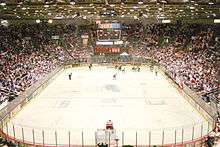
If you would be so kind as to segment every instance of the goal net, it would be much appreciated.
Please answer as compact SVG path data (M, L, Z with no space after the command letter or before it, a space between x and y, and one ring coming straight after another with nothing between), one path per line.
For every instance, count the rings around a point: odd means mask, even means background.
M116 131L114 128L113 130L109 129L98 129L95 134L96 143L97 145L102 144L110 144L110 147L114 147L118 145L117 144L118 139L116 135Z

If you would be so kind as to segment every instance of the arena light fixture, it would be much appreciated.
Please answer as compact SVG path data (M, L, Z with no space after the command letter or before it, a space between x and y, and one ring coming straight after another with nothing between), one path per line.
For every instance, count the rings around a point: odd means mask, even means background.
M169 20L162 20L162 23L171 23L171 20L167 19Z
M7 4L5 3L0 3L1 6L5 6Z
M77 15L77 14L75 14L71 16L73 17L71 18L75 18Z
M136 16L132 17L135 19L138 19L138 17Z
M9 25L8 20L1 20L1 25L8 27L7 26Z
M158 20L159 19L163 19L164 20L166 18L164 14L161 14L156 16Z
M75 2L71 1L73 2L70 2L71 5L75 5Z
M36 23L40 23L41 22L38 18L36 21Z
M167 1L165 0L160 1L163 3L167 3Z
M143 1L138 1L139 6L140 5L143 4Z
M134 9L138 9L138 6L133 6Z
M1 24L5 23L9 23L8 22L7 20L1 20Z
M148 15L144 14L142 15L146 18L148 18Z
M49 18L48 23L52 23L53 21L54 20L50 19Z
M55 16L54 19L63 19L65 17L62 15L60 16Z
M214 19L214 23L220 23L220 19Z

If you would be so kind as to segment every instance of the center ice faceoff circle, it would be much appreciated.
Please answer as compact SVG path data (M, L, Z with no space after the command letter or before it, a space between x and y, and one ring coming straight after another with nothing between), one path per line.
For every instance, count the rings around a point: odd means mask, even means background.
M111 84L108 84L104 85L104 87L107 91L116 92L120 92L120 90L118 86L116 85Z

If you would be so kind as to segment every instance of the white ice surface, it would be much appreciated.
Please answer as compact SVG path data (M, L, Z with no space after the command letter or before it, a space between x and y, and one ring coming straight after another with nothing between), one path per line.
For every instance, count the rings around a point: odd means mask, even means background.
M206 120L198 113L166 79L160 72L157 76L146 67L141 67L141 72L132 72L131 67L127 66L125 73L118 72L116 69L103 66L95 66L91 71L86 67L79 67L65 70L44 90L17 114L9 123L9 133L13 137L12 124L14 124L16 138L22 139L22 133L21 129L23 126L25 141L33 142L33 134L32 129L34 129L34 136L35 142L42 143L42 130L44 130L45 144L55 144L55 129L57 132L58 144L68 144L68 132L70 131L70 136L71 144L81 144L82 130L83 134L84 144L95 144L95 137L94 133L96 129L105 128L105 124L107 120L112 120L119 139L119 146L124 140L124 144L135 144L136 132L137 131L138 144L148 144L151 137L151 144L162 144L162 130L164 130L164 144L175 143L175 129L176 131L176 142L182 142L182 127L184 131L183 140L187 141L207 133L208 129ZM72 80L68 79L68 73L72 73ZM117 79L113 81L113 74L117 73ZM122 137L122 130L124 133L124 137ZM202 129L201 133L201 124L203 124ZM151 131L150 137L148 132Z

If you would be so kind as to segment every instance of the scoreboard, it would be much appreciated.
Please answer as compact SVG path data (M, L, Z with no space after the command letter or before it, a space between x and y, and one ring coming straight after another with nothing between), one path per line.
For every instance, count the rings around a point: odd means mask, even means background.
M103 29L101 30L97 30L97 40L99 41L103 40L101 41L107 41L120 40L121 36L121 30L111 29Z
M121 52L121 49L116 47L107 47L109 48L105 47L96 47L95 49L95 53L112 53L110 54L119 53Z
M99 23L98 26L98 28L96 32L97 32L97 40L100 41L107 41L120 40L121 38L121 24L119 23Z
M98 24L98 28L101 29L121 29L121 24L119 23L103 23L101 24L102 23Z
M121 39L121 25L122 24L113 22L114 23L108 23L99 21L97 24L96 34L97 36L96 46L94 50L96 54L97 53L114 54L116 53L117 54L121 52L122 51L120 45L124 44L123 43L123 41Z

